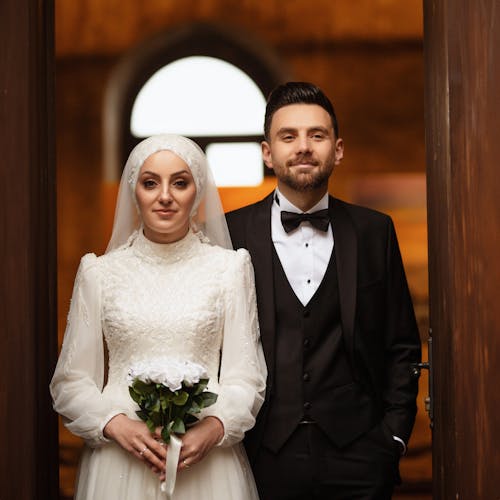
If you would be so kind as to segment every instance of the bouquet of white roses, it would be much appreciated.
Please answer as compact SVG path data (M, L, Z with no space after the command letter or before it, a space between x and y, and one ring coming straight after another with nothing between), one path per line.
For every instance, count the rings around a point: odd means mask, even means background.
M159 357L135 363L129 370L128 377L130 397L141 407L136 413L147 425L150 431L154 433L157 427L162 427L161 436L164 442L168 444L172 434L184 434L187 426L197 421L197 416L202 409L215 403L217 399L217 394L206 391L208 380L207 373L203 367L195 363L164 357Z
M195 363L164 357L158 357L146 361L138 362L131 366L128 374L129 392L133 400L139 405L140 409L136 413L147 425L152 434L157 428L162 427L161 436L164 442L168 444L165 479L161 486L161 490L166 493L167 499L171 499L175 486L177 465L181 447L181 441L174 434L184 434L188 425L196 422L202 409L211 405L217 401L217 394L206 391L208 380L207 373L203 367Z

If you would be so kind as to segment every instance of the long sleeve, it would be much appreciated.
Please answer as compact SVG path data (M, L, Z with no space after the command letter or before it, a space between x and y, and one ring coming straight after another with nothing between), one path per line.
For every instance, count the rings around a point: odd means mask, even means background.
M264 400L267 371L260 341L255 290L253 269L248 252L244 250L238 250L233 260L233 264L226 270L224 278L227 282L224 303L224 327L217 403L203 411L203 416L213 415L219 418L224 426L224 437L219 444L223 446L229 446L243 439L245 432L254 426L256 416Z
M107 442L102 433L104 427L111 418L122 411L111 399L102 393L105 371L104 341L101 324L101 293L97 259L94 254L88 254L82 258L75 282L63 345L50 386L54 409L62 415L65 426L74 434L83 438L90 446L95 447Z
M386 303L388 308L387 315L387 321L385 353L385 366L386 378L384 386L383 397L385 405L385 414L384 421L392 432L403 441L407 442L414 422L416 411L416 397L418 390L418 378L413 377L412 364L420 361L421 357L419 334L397 240L394 228L391 221L388 230L387 257L388 274Z

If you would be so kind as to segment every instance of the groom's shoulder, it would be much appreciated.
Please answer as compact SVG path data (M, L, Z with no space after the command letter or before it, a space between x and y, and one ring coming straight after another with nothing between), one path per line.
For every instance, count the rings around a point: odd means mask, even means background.
M232 242L234 248L248 248L247 242L249 235L253 234L257 226L262 223L262 217L268 210L270 218L270 210L272 199L272 193L260 201L226 213L226 218Z
M227 222L230 227L235 224L241 223L241 221L246 220L252 213L256 204L254 203L228 212L225 214Z
M270 207L269 199L271 195L270 193L263 199L259 201L228 212L225 214L229 225L239 223L257 213L261 210L265 210L268 205Z
M386 221L390 219L388 215L375 209L345 201L334 197L330 197L334 209L339 209L343 210L348 213L350 217L356 220L377 221Z

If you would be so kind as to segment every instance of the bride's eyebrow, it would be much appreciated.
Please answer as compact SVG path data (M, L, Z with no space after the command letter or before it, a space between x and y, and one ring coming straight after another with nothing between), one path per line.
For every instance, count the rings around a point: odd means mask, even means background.
M154 172L150 171L146 170L148 171L144 171L139 175L143 176L147 175L159 177L159 174L158 174Z
M170 174L170 177L172 177L184 174L191 174L190 170L184 169ZM156 172L151 172L153 171L146 170L141 173L141 176L148 175L158 177L160 177L160 174Z
M185 174L191 175L191 172L189 170L185 169L184 169L177 172L172 173L171 176L172 177L180 175Z

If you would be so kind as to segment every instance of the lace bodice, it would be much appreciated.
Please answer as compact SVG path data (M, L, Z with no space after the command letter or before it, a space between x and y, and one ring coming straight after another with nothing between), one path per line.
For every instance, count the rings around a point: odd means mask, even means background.
M254 424L254 418L261 404L265 381L265 367L259 342L253 273L248 253L244 250L232 251L206 244L190 231L184 239L171 244L156 244L146 239L141 232L126 245L101 257L90 254L83 258L78 272L62 351L51 386L55 409L64 416L69 429L95 446L103 442L102 429L112 416L122 412L134 419L136 407L128 394L127 373L131 363L151 356L166 355L197 362L206 368L210 377L209 389L220 394L217 403L203 411L221 419L225 428L224 442L229 444L242 438L244 432Z
M109 384L123 384L126 380L126 373L131 363L149 356L170 355L175 351L175 356L197 362L207 368L211 379L217 376L222 335L223 314L228 283L225 264L234 257L234 253L202 244L196 236L191 234L179 243L169 245L153 244L140 235L129 252L113 252L108 259L104 259L101 265L103 308L104 315L103 328L109 352Z

